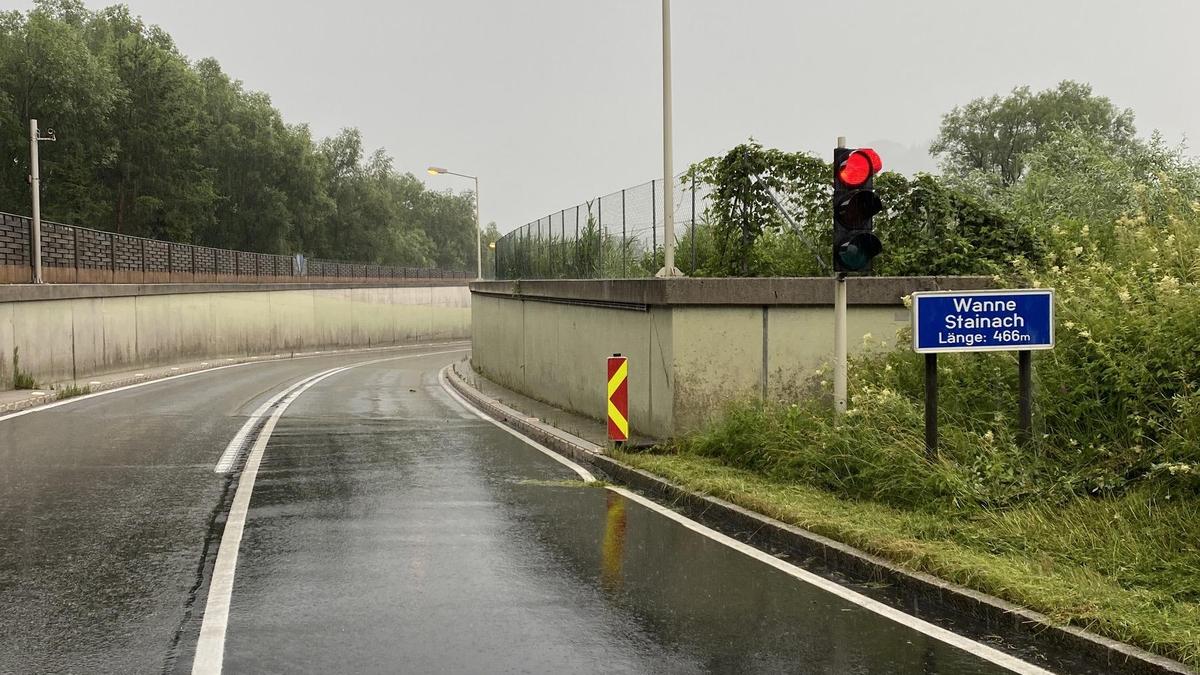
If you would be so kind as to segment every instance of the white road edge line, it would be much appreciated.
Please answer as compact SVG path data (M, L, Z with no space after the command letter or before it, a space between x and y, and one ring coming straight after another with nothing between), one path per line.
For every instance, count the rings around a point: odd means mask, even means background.
M608 489L680 524L689 529L809 584L874 613L1020 675L1053 675L1051 671L1029 663L1016 657L896 609L776 557L686 517L649 499L621 487L607 486ZM450 387L443 372L439 372L439 379L443 387L452 397L478 416L505 430L560 462L572 468L589 481L596 479L583 467L503 424L467 401Z
M321 356L342 355L349 356L383 350L465 344L464 339L446 342L405 345L398 345L380 348L368 348L360 350L317 352L308 353L289 358L269 361L253 360L213 367L203 367L197 370L113 388L32 407L17 411L0 415L0 421L55 408L110 394L121 392L133 389L226 369L258 364L290 361L314 358Z
M444 391L464 407L475 415L514 436L553 459L571 469L582 478L584 482L596 482L595 476L585 468L512 428L493 418L459 395L448 383L444 371L439 371L438 379Z
M1053 675L1051 671L1029 663L1016 657L901 611L778 558L695 521L625 488L609 486L609 489L692 530L798 579L893 621L1001 667L1023 675Z
M226 636L238 555L256 477L267 445L278 421L294 401L307 390L326 378L354 368L383 362L458 353L470 350L464 349L409 354L360 362L323 371L291 387L258 433L240 476L221 539L208 592L192 669L193 675L218 675L222 672Z
M0 421L44 411L98 397L138 388L154 384L190 377L201 373L205 373L251 365L256 362L246 362L230 364L183 373L158 379L145 381L74 397L28 408L14 412L0 415Z

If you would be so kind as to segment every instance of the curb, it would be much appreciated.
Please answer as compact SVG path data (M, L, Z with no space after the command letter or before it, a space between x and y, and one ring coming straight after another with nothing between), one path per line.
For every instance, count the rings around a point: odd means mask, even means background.
M889 561L834 540L757 513L721 499L698 493L602 454L603 448L525 415L481 393L460 376L455 364L446 367L446 379L455 390L498 420L577 462L590 464L618 482L652 496L704 523L743 534L740 538L769 553L782 550L800 557L819 560L826 568L858 581L887 583L898 590L906 610L932 607L971 617L991 631L998 629L1020 636L1036 645L1052 645L1079 655L1097 667L1121 668L1123 672L1151 675L1197 675L1184 664L1074 626L1057 624L1045 615L972 589L954 584L925 573L907 570Z

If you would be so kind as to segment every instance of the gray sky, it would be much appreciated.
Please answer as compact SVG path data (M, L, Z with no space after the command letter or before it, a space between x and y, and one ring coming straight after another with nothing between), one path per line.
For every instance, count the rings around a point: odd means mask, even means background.
M506 230L579 201L661 176L660 4L655 0L342 0L336 2L241 0L127 0L133 12L167 29L190 58L216 57L231 75L269 94L289 122L308 122L318 137L347 126L359 126L369 148L384 146L400 170L421 174L435 188L468 188L464 180L423 174L430 163L481 176L482 216ZM940 115L954 105L1026 84L1040 90L1066 78L1089 82L1118 105L1135 109L1141 134L1159 128L1170 142L1200 137L1200 39L1200 0L861 0L864 11L852 17L841 9L851 3L792 0L674 0L675 160L677 170L753 136L767 145L829 153L837 135L847 135L851 145L877 144L888 168L909 171L934 167L923 151L936 132ZM839 66L866 60L875 64L871 78L850 82ZM0 2L27 10L29 3Z

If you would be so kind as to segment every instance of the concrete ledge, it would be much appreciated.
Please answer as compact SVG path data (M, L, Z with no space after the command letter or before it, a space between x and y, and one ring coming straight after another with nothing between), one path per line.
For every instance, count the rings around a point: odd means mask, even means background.
M621 306L710 305L785 306L832 305L833 279L826 278L697 278L664 279L475 281L469 284L473 293L549 302L573 301L579 303ZM916 290L971 290L995 287L990 277L851 277L848 281L848 303L862 305L902 305L902 298Z
M0 303L93 298L213 293L373 288L441 287L458 287L470 285L471 281L466 279L398 279L376 284L359 282L343 283L164 283L142 284L22 284L0 285Z
M1186 665L1074 626L1057 625L1048 616L926 574L909 571L891 562L842 543L768 517L714 497L700 494L602 454L602 448L577 437L571 436L489 398L471 386L450 365L445 372L447 381L464 397L499 420L572 460L593 466L617 482L642 492L696 519L770 553L785 552L793 556L818 560L825 568L862 582L885 582L894 589L904 611L928 617L930 609L967 616L983 624L984 630L973 637L982 639L997 631L1019 636L1024 642L1067 650L1103 670L1119 668L1121 672L1150 675L1195 675Z

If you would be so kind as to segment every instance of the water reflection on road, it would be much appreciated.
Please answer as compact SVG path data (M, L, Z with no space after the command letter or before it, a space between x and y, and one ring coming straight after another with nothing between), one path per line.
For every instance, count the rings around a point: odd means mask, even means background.
M583 486L569 470L497 428L466 413L438 388L434 369L399 363L344 373L313 389L289 412L269 446L251 506L234 595L226 659L226 670L473 672L686 672L995 673L1000 668L801 582L602 487Z

